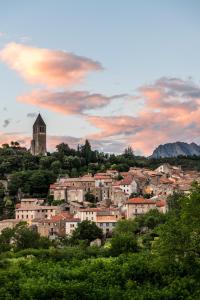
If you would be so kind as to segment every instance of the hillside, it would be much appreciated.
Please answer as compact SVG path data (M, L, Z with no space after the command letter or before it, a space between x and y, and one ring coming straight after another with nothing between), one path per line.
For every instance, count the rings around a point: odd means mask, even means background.
M177 142L173 143L169 143L162 145L160 145L154 150L152 156L151 154L151 158L156 158L173 157L177 157L181 155L184 156L194 156L192 155L200 156L200 146L194 143L189 144L184 142Z

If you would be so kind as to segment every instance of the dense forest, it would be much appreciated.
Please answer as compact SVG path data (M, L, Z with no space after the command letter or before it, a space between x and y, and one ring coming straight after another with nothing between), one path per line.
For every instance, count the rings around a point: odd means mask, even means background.
M148 213L133 220L122 220L118 222L112 238L105 241L102 247L89 246L91 238L102 237L102 232L95 224L87 221L80 223L79 227L75 230L71 238L64 238L55 242L41 237L33 229L29 228L23 223L18 225L13 229L4 229L0 237L0 299L29 299L33 300L40 299L97 299L164 300L200 300L200 186L195 183L189 196L175 194L168 199L170 209L166 216L153 209Z

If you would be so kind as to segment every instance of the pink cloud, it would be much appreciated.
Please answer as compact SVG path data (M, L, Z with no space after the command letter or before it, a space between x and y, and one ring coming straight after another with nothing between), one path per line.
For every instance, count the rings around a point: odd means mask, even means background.
M67 115L72 114L83 114L85 111L93 109L101 108L109 104L112 100L125 97L125 94L118 95L114 95L110 97L100 94L96 93L90 93L86 91L60 91L54 92L46 90L36 90L27 95L19 96L18 99L21 102L27 103L51 110L59 113Z
M23 146L28 147L30 146L30 143L31 137L27 136L26 134L14 132L7 133L3 132L0 132L0 145L5 144L10 144L11 141L15 141L20 143L22 147Z
M62 51L51 50L33 47L21 44L13 43L8 43L0 52L0 60L4 62L12 69L16 71L27 81L33 84L37 83L46 85L50 87L59 87L68 86L79 83L89 72L94 71L102 70L102 67L100 63L91 59Z
M157 145L169 142L173 142L178 140L190 142L196 139L200 142L199 134L200 130L200 87L196 85L192 82L174 78L161 78L151 85L147 86L143 86L138 89L139 95L144 102L144 106L143 107L136 116L118 116L110 117L88 116L87 119L92 125L97 127L100 131L97 133L90 136L93 138L100 139L104 138L123 139L125 145L132 145L135 150L142 152L147 155L149 155Z

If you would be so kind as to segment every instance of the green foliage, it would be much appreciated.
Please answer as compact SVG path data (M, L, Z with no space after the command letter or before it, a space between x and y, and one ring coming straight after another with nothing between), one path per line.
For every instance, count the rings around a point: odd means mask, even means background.
M78 240L85 240L88 244L92 241L98 238L101 239L103 236L102 230L93 222L85 220L78 224L77 228L73 231L72 237L72 241L76 244Z
M85 201L91 202L92 203L96 203L96 199L94 195L92 193L88 192L85 194Z
M0 235L0 252L4 252L12 249L16 251L17 251L29 248L41 248L45 249L50 247L51 243L49 239L44 237L41 237L38 233L34 228L28 228L26 223L24 222L19 222L13 229L7 228L3 229Z
M13 173L11 176L8 187L11 195L16 195L20 189L23 193L33 196L34 195L39 197L43 197L47 195L49 189L49 185L54 182L55 182L56 178L55 174L51 171L45 170L34 170L30 171L24 171Z
M138 250L138 246L136 236L129 232L124 232L126 233L116 234L114 236L111 240L111 253L113 256L117 256L123 253L137 252Z
M132 148L133 147L127 147L124 151L123 156L128 159L134 159L134 152Z

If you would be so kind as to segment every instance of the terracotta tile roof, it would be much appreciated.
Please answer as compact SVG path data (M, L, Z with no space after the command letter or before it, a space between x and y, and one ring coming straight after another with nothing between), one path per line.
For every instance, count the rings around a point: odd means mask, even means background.
M71 219L66 219L66 222L81 222L81 219L77 218L69 218Z
M96 222L116 222L120 219L114 215L99 215L98 217L97 215Z
M98 172L100 173L97 173L93 176L109 176L107 173L103 172Z
M94 175L94 179L97 180L106 179L110 179L110 176L106 175Z
M50 189L53 189L57 187L57 184L50 184Z
M120 175L124 177L128 175L130 175L130 173L128 172L120 172Z
M140 198L130 198L132 199L128 199L126 203L129 204L156 204L156 201L150 199Z
M160 183L165 184L172 184L173 181L169 179L165 178L160 178Z
M120 181L120 185L130 185L131 184L133 180L133 177L130 173L129 175L125 177L125 178Z
M116 211L119 209L117 208L105 208L99 207L97 208L88 208L80 209L77 211L82 212L94 212L109 211Z
M164 200L160 200L156 202L156 206L158 207L162 207L166 206L166 201Z
M28 206L21 208L21 207L16 209L16 211L25 211L23 210L27 211L40 210L60 210L59 206L45 206L35 205L33 206Z
M60 214L56 215L51 218L51 221L55 222L59 221L73 218L73 215L68 212L61 212Z
M102 209L100 208L84 208L77 210L80 212L96 212Z

